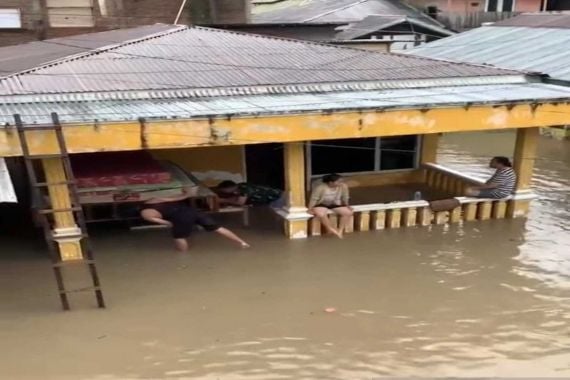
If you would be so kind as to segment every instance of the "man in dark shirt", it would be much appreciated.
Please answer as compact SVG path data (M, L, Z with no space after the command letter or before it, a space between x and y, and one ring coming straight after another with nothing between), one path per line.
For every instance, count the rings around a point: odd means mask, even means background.
M247 205L256 206L269 206L273 208L281 208L285 206L285 200L283 191L278 189L246 183L237 183L228 180L220 183L215 189L220 199L220 204L234 206L243 206Z

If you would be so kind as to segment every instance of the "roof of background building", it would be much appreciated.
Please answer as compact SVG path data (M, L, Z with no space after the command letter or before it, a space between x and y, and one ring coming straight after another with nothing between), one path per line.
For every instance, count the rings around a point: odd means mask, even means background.
M336 35L336 38L340 40L352 40L378 32L385 30L389 31L391 28L398 27L398 31L405 30L409 31L409 34L424 33L439 36L449 36L455 33L422 18L418 18L398 15L393 16L385 15L369 15L360 21L349 25Z
M35 67L79 53L83 53L87 50L100 48L106 46L116 43L121 43L130 40L145 37L156 33L166 31L174 28L174 25L156 24L141 27L108 31L96 33L85 34L33 42L12 46L0 47L0 77L31 69Z
M252 23L344 23L357 22L371 14L395 16L393 15L414 17L432 25L443 27L443 25L415 8L397 0L286 0L278 3L257 6L253 7Z
M547 28L553 28L570 29L570 12L543 12L539 13L525 13L513 18L506 19L496 23L492 26L513 26L524 27Z
M395 87L402 80L401 86L411 86L409 81L430 80L433 85L470 84L474 77L479 84L483 80L488 84L505 82L505 77L521 77L521 73L489 67L454 63L429 59L367 51L315 43L198 27L175 26L156 34L79 54L11 76L0 79L0 95L51 94L170 90L196 90L195 95L253 93L256 86L264 93L316 91L325 91L334 84L336 90L362 89L361 82L383 82L382 86ZM299 86L309 86L304 90Z
M406 52L408 54L421 57L450 60L460 62L491 65L503 68L548 74L552 78L563 80L570 80L570 18L565 15L524 15L489 26L485 26L417 47ZM510 26L519 24L526 26ZM540 22L542 19L551 21ZM545 22L552 26L546 26Z

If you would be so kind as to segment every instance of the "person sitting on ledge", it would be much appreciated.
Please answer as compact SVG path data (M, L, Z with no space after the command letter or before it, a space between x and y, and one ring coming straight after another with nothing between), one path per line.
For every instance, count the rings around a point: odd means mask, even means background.
M349 193L348 186L342 182L342 177L337 174L330 174L324 176L321 184L315 187L312 192L308 208L308 212L318 218L328 232L342 239L345 230L353 214L353 210L349 205ZM328 217L329 210L340 216L339 226L338 230L332 226Z
M510 160L506 157L499 156L493 158L490 162L490 167L496 170L494 174L484 185L471 187L467 189L465 195L471 197L497 199L506 198L514 193L516 182L516 174L513 169Z

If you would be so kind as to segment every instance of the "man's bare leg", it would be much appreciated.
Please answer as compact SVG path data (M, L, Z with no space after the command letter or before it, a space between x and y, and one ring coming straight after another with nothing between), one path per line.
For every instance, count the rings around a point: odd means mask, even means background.
M319 220L324 227L326 231L340 238L342 238L342 234L333 227L332 226L328 217L328 209L327 209L323 207L314 207L313 211L315 215Z
M344 233L348 224L353 213L351 209L347 207L340 207L333 210L340 217L339 224L339 233L342 237Z
M179 238L181 239L174 239L175 243L176 249L181 252L187 252L189 248L189 245L187 239L183 238Z
M243 248L248 248L251 246L243 240L234 233L228 229L223 227L219 227L215 232L223 236L228 239L237 243Z

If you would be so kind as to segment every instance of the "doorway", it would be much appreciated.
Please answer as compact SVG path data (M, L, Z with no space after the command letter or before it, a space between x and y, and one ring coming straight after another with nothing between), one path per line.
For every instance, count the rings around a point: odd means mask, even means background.
M285 189L284 171L283 143L268 143L266 144L247 145L245 148L247 181L254 184L266 186L279 189Z

